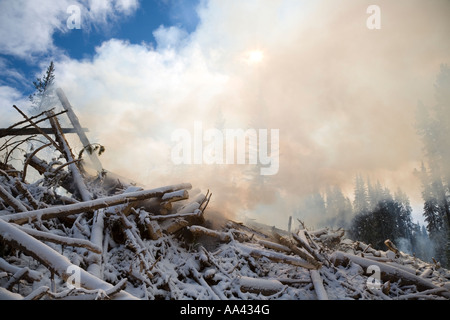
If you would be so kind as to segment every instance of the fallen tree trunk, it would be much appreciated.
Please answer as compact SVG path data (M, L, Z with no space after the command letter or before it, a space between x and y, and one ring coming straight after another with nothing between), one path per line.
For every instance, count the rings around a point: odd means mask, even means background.
M236 244L236 246L242 250L246 254L256 257L264 257L276 262L279 262L293 265L303 267L307 269L316 269L315 266L302 259L295 256L286 255L281 253L266 250L262 249L256 248L241 244Z
M245 276L241 276L239 279L240 290L243 292L249 292L263 295L268 296L278 293L286 288L280 281L273 279L269 279L253 278Z
M178 185L174 185L148 190L125 193L113 196L72 204L61 206L57 206L31 211L1 216L0 218L5 221L15 223L20 225L25 223L34 221L38 219L43 220L59 217L61 217L99 209L126 203L129 202L142 200L157 197L162 197L165 193L183 189L190 189L192 184L180 184Z
M328 295L324 287L323 282L323 281L318 270L310 270L310 274L312 282L318 298L318 300L328 300Z
M188 227L188 229L193 235L198 236L207 236L215 238L222 242L227 242L231 241L232 238L229 233L221 232L206 228L201 226L195 225L193 226Z
M57 275L67 282L72 275L69 270L79 270L80 281L79 284L83 288L92 290L99 289L107 291L113 288L114 286L92 275L86 271L74 265L64 256L63 256L51 248L11 224L0 219L0 239L15 248L20 250L26 254L31 256L49 269L53 273ZM114 297L121 299L137 299L136 297L122 290Z

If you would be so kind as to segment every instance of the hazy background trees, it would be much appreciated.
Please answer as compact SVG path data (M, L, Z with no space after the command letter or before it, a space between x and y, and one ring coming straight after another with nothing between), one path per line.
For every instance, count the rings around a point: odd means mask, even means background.
M424 154L426 161L417 172L422 184L422 195L424 203L423 212L427 225L426 227L435 249L435 258L450 267L450 211L449 207L450 197L450 68L446 65L442 65L435 84L435 95L436 105L429 107L425 106L423 103L419 103L416 115L416 127L419 135L423 143Z

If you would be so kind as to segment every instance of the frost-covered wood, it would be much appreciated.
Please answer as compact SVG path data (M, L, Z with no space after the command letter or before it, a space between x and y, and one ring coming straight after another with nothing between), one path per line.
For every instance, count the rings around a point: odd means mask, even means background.
M232 238L230 234L228 233L220 232L200 226L191 226L187 228L194 236L207 236L215 238L222 242L227 242L231 240Z
M53 218L66 216L99 209L135 201L147 199L155 197L162 197L165 193L183 189L191 189L191 184L180 184L178 185L174 185L147 190L126 193L99 199L61 206L57 206L26 212L20 215L20 213L2 216L0 218L8 222L12 222L18 224L22 224L36 220L44 220Z
M101 247L89 241L82 239L77 239L66 237L59 236L55 234L48 232L44 232L29 228L16 225L16 227L37 239L41 240L45 242L50 242L68 246L84 248L95 253L101 253Z
M71 173L74 183L80 196L83 201L88 201L92 199L92 195L87 188L83 177L81 172L78 166L76 165L74 156L64 135L61 128L56 116L49 119L52 127L54 131L55 136L60 148L61 148L66 159L69 164L69 169ZM53 112L49 110L49 115L53 115Z
M0 198L1 198L10 206L17 212L24 212L28 211L26 207L18 200L13 197L4 187L0 185Z
M310 274L313 285L317 295L318 300L328 300L328 295L324 287L323 282L323 281L318 270L310 270Z
M90 144L89 140L84 131L75 112L74 112L72 107L64 92L61 88L57 88L55 91L63 107L67 113L69 119L73 126L75 131L78 135L83 146L84 147L89 146ZM97 172L102 172L102 165L97 156L94 152L88 153L88 155L94 167Z
M241 291L246 292L250 292L267 296L273 295L285 289L287 287L279 281L275 279L270 279L254 278L243 276L239 278L239 283Z
M300 258L295 256L287 255L277 252L253 247L241 244L237 246L245 253L252 256L257 257L264 257L276 262L280 262L294 265L303 267L307 269L316 269L315 266Z
M281 244L287 247L293 252L312 265L317 269L321 268L321 263L319 262L312 256L307 252L303 251L297 247L288 239L282 236L275 232L272 234L274 235L276 240Z

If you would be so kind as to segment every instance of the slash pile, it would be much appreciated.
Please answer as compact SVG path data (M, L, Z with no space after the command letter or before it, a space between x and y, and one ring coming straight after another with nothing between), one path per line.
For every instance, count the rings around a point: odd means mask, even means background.
M31 118L23 114L27 126L13 130L19 123L0 131L2 137L17 135L5 140L0 149L6 156L0 162L0 299L50 300L57 299L148 299L152 300L211 299L291 299L450 299L450 272L437 263L428 263L399 251L387 240L387 251L374 250L368 245L347 239L343 230L322 229L313 231L303 227L291 233L250 221L244 223L228 220L216 213L205 211L212 196L209 192L204 193L187 183L147 189L131 184L101 168L96 175L89 175L83 166L84 159L74 156L65 136L70 130L60 128L58 114L48 111ZM20 140L18 134L23 131L44 136L46 141L29 153L25 152L22 167L13 166L8 160L10 154L30 138ZM33 167L39 177L32 182L27 181L27 170ZM46 148L51 149L51 159L41 159L37 153ZM82 141L86 139L80 132L79 123L71 118L74 129ZM66 112L73 112L61 92L58 94ZM95 147L84 143L88 155L95 156ZM39 128L38 122L50 123L50 128ZM25 131L31 126L34 131Z

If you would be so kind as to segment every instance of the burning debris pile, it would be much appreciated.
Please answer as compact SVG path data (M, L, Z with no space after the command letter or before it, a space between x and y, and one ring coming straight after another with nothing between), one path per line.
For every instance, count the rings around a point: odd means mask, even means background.
M30 118L16 107L26 120L0 131L0 136L5 140L0 149L6 156L0 167L0 299L50 300L57 299L148 299L152 300L213 299L225 300L230 299L250 300L257 299L450 299L449 271L436 264L427 263L399 251L387 240L387 251L378 251L365 244L345 239L343 230L322 229L313 231L303 227L292 233L251 222L241 223L214 216L209 217L206 209L211 198L209 191L204 193L187 183L149 189L145 189L127 182L102 168L94 151L100 149L90 144L63 92L59 89L58 95L64 110L58 114L50 110ZM47 140L25 156L20 168L9 163L8 159L13 150L32 139L18 139L22 134L42 136ZM75 157L65 137L66 133L77 133L98 175L87 174L82 157ZM74 128L62 129L58 119L66 112ZM33 167L40 176L32 182L27 180L29 167ZM52 150L52 159L41 159L38 153L47 148ZM50 123L48 128L40 127L37 123Z

